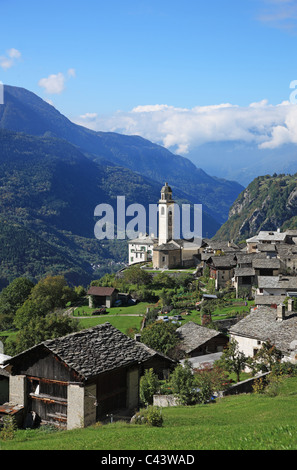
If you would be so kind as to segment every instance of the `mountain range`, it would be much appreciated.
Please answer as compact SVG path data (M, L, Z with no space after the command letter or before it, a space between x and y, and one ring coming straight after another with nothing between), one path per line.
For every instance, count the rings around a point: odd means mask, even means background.
M212 142L204 144L192 149L187 156L193 162L198 165L202 165L204 170L209 174L214 174L218 177L222 177L237 181L245 187L260 175L271 175L275 173L280 174L285 173L294 175L297 171L297 149L296 144L283 144L281 147L260 149L256 143L250 143L239 141L224 141Z
M4 104L0 106L0 222L0 255L1 259L0 287L19 275L25 275L35 279L46 273L64 272L69 282L86 284L94 275L107 270L109 265L127 261L126 241L98 241L94 236L94 209L100 202L115 205L117 196L125 195L127 204L138 203L146 206L157 203L164 182L168 181L173 190L176 201L203 204L203 236L212 237L227 219L230 206L244 188L236 182L210 176L187 159L173 154L164 148L138 136L127 136L115 133L95 132L73 123L52 106L27 89L4 85Z

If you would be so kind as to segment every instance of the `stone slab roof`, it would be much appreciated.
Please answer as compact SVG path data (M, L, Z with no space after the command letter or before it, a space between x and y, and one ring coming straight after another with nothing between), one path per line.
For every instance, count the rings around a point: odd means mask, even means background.
M295 276L259 276L258 279L258 287L261 288L267 288L288 289L297 289L297 277Z
M258 257L253 260L252 264L255 269L279 269L280 267L280 260L277 258L262 258Z
M219 331L201 326L195 323L190 321L176 330L182 342L181 347L186 353L189 353L200 346L204 344L211 339L222 334Z
M234 276L236 277L247 276L254 276L255 274L255 269L251 267L247 267L243 268L239 267L241 268L236 268L234 272Z
M257 235L246 240L247 242L251 242L256 241L260 243L263 242L282 242L287 239L287 234L286 232L272 231L260 231Z
M234 260L234 255L223 255L221 256L213 256L211 257L210 264L217 268L230 268L235 267L237 263L235 259Z
M281 304L286 299L286 295L255 295L255 305L267 305L265 306L277 305Z
M290 314L288 313L283 321L277 321L277 314L276 309L265 306L259 306L253 310L250 314L241 320L235 325L230 328L229 333L258 340L265 341L269 340L273 344L281 351L286 354L290 354L296 349L297 331L297 314L295 313ZM295 347L293 346L295 341Z
M31 350L40 347L44 347L59 358L69 367L74 370L82 377L87 380L100 374L116 369L134 364L145 362L155 356L159 356L172 361L164 355L133 339L128 337L110 324L106 323L59 338L45 341L29 349ZM6 362L13 365L14 359L27 353L25 351Z

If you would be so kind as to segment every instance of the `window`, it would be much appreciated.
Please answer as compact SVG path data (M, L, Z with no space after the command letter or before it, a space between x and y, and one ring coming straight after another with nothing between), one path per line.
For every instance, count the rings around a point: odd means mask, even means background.
M161 209L161 215L164 215L165 213L165 209L163 206Z

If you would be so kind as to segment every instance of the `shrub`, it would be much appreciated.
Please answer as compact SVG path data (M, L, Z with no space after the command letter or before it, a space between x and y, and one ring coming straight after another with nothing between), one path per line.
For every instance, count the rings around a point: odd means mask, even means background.
M2 429L0 435L0 439L5 440L11 440L14 438L16 431L16 425L15 418L11 416L4 416L2 420Z
M140 397L141 401L145 404L152 404L153 400L153 395L157 392L160 387L160 384L157 376L154 372L152 368L150 369L145 371L145 375L141 377L140 382Z
M145 424L156 427L162 427L163 423L163 417L160 408L153 406L149 406L149 407L141 409L132 417L131 422L133 424Z
M196 381L192 371L192 367L190 362L186 360L184 365L178 365L173 372L170 379L170 383L172 387L173 393L178 399L181 405L190 405L198 402L198 393Z
M253 387L253 392L257 394L263 394L267 385L267 383L266 379L262 379L264 378L262 377L255 380L252 389Z

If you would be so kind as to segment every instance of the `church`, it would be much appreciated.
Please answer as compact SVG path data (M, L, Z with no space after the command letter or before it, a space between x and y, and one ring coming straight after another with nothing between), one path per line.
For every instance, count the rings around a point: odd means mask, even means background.
M154 269L170 269L196 266L200 261L201 238L188 240L182 239L174 239L175 230L174 229L174 211L175 203L172 197L172 189L166 182L161 191L161 197L158 204L159 222L158 236L156 239L154 234L148 235L140 234L138 238L129 241L129 265L142 262L152 262Z

